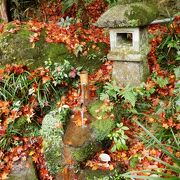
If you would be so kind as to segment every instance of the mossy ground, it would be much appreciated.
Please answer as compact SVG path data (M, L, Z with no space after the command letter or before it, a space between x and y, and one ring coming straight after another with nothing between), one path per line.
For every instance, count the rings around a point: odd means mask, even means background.
M0 35L0 55L1 65L10 64L12 63L17 64L24 64L28 66L33 69L38 67L43 66L45 61L50 60L54 63L55 62L64 62L64 60L68 60L73 66L77 67L81 66L84 70L93 71L98 69L103 62L101 61L105 56L107 52L107 45L103 43L94 43L99 49L98 51L93 49L92 46L93 42L87 42L88 53L86 56L81 53L77 56L69 51L65 44L61 43L47 43L45 40L45 30L42 30L40 40L36 42L34 47L30 42L29 39L32 34L32 32L28 30L28 26L24 25L23 24L19 31L15 33L10 33L6 31L15 27L11 22L5 27L5 32Z
M119 165L113 170L97 170L85 169L81 171L79 176L79 180L112 180L117 179L117 180L121 179L120 176L121 172L122 174L122 169L121 165Z

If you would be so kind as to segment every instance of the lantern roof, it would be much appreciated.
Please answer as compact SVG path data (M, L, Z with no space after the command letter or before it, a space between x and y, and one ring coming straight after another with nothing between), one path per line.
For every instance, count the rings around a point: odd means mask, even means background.
M152 5L148 5L144 3L130 3L132 4L118 5L117 5L111 8L103 14L102 15L95 24L96 26L101 27L113 28L124 27L134 27L145 26L152 22L152 21L156 19L158 12L157 8L156 7Z

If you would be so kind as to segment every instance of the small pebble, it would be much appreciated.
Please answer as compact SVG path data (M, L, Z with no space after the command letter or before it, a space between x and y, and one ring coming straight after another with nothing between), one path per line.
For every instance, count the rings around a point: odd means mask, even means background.
M111 157L107 154L103 153L99 155L99 159L103 162L107 162L111 161Z

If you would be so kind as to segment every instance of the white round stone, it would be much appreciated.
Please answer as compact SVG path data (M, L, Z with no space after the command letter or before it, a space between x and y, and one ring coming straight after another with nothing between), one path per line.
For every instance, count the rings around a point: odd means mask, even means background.
M111 157L107 154L103 153L99 155L99 159L103 162L107 162L111 161Z

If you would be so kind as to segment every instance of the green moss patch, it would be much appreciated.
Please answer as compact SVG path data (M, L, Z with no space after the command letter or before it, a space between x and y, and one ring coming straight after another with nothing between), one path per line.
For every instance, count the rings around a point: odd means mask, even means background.
M84 146L76 149L73 149L72 154L73 157L75 161L80 162L82 162L90 158L91 157L97 152L101 150L101 145L94 141L93 141L89 143L86 143L88 144Z
M122 169L121 165L118 165L116 168L116 169L109 171L111 170L97 170L85 169L80 172L79 179L82 180L112 180L117 179L117 180L121 179L120 176L121 172L122 174Z
M108 134L114 129L115 125L115 121L110 118L109 119L109 115L108 107L106 107L102 101L96 101L92 103L91 103L88 108L89 113L94 117L94 120L92 120L91 125L95 138L96 136L97 141L101 141L100 142L107 138Z
M114 121L110 119L105 119L107 120L97 120L92 122L91 124L92 128L97 140L100 141L104 140L114 128L115 126L115 125Z
M97 26L100 27L115 27L113 28L122 27L134 27L147 25L155 19L156 19L158 11L156 6L153 6L153 2L152 4L141 2L138 3L122 4L114 6L107 11L100 17L96 23Z
M95 118L97 118L97 116L104 114L101 112L96 111L101 108L103 106L103 102L101 101L96 101L94 102L90 104L89 103L88 109L89 113Z
M156 18L157 14L157 9L156 7L151 5L151 6L141 3L135 3L130 6L130 10L126 10L124 15L128 18L129 24L131 24L131 26L143 26L150 23L151 22Z

